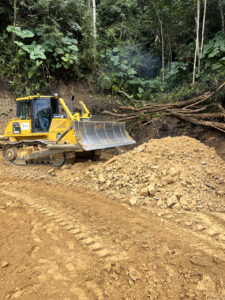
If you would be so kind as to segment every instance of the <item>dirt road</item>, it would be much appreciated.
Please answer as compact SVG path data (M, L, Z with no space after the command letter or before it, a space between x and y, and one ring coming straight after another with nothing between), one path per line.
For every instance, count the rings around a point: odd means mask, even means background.
M109 198L98 192L92 191L92 185L78 187L75 182L67 184L53 178L49 179L42 175L49 170L43 166L12 167L6 166L0 160L0 299L61 299L65 300L82 299L208 299L225 299L225 214L218 212L198 212L157 209L145 211L135 207L130 207L113 198Z

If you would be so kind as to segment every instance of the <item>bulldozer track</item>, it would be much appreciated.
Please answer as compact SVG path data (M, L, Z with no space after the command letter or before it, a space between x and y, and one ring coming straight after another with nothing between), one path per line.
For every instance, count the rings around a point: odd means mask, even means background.
M33 269L37 275L37 280L34 284L26 285L15 290L11 289L7 296L0 299L30 299L29 294L32 291L39 289L40 285L47 280L52 281L52 286L57 285L60 293L61 291L65 292L65 285L68 285L68 291L73 298L80 300L96 299L101 300L105 299L103 290L97 283L90 280L85 283L82 286L76 283L76 273L73 272L77 269L74 263L77 261L77 254L74 250L74 244L72 240L67 240L66 245L68 250L62 251L59 247L53 246L49 250L53 251L60 261L60 266L50 257L38 259L36 264ZM45 230L51 237L53 241L57 241L56 234L56 226L49 222L47 217L45 221L42 217L40 222L37 217L31 221L32 228L30 233L37 245L44 242L43 241L40 236L40 231ZM37 258L38 253L40 250L40 246L34 246L29 250L28 255L33 259ZM0 205L10 199L15 200L15 194L6 191L0 194L6 196L5 200L1 197ZM36 207L35 211L37 214L45 212L49 217L58 218L57 216L51 213L45 208ZM28 202L23 202L28 208L33 210L32 204L27 205ZM65 229L64 226L69 227L65 224L61 224L62 220L58 220L62 228ZM62 275L63 269L66 269L67 274ZM45 295L40 299L47 299ZM62 299L61 295L58 299ZM34 217L33 212L31 217ZM63 259L60 258L63 254ZM72 228L66 228L72 230Z
M225 226L224 221L225 216L224 213L216 213L216 215L209 214L205 212L200 212L196 213L192 212L186 212L182 214L183 225L185 229L198 239L198 242L196 243L196 247L201 250L208 255L212 256L214 255L220 259L225 262L225 237L224 230ZM175 223L181 224L181 219L178 218L174 218ZM214 247L218 250L215 252ZM190 220L194 220L194 222L190 222ZM186 222L183 221L186 219Z
M84 225L82 225L75 221L73 217L69 215L69 211L58 211L45 205L41 204L39 199L35 200L34 198L24 197L14 192L1 190L0 193L1 194L11 197L20 201L32 208L46 217L51 220L52 220L69 233L86 248L99 258L103 259L107 261L114 262L126 259L128 259L127 253L122 249L116 249L119 247L115 246L107 247L102 240L100 236L94 236L89 233L91 231Z
M78 221L79 215L79 210L76 215L71 215L71 209L65 210L52 208L41 202L42 196L36 199L27 195L24 197L20 195L22 193L16 193L11 191L1 190L0 193L13 198L19 200L50 220L52 220L62 228L68 232L85 248L98 258L106 261L113 262L125 260L129 259L128 254L123 249L116 246L107 246L100 236L95 234L91 234L88 227ZM203 230L197 230L195 225L193 224L184 225L186 231L196 237L197 241L196 245L198 249L201 249L206 254L212 256L214 252L214 248L217 247L216 257L225 263L225 250L224 227L219 227L214 224L212 218L202 213L197 213L195 218L200 220ZM189 219L188 213L183 215ZM214 227L214 231L212 230L212 226Z
M64 164L69 164L74 163L75 159L78 161L83 158L88 159L95 161L99 159L101 155L101 151L96 151L98 150L86 152L77 152L75 154L74 150L69 151L65 152L60 152L60 146L66 146L64 145L57 145L59 152L55 149L47 148L47 145L52 144L52 146L56 146L51 142L47 143L46 141L42 140L31 140L29 141L12 142L4 145L3 150L3 159L5 164L9 166L13 166L38 165L42 164L43 165L51 165L56 168L60 168ZM6 150L11 148L15 148L16 152L26 146L28 147L32 146L41 147L46 147L40 151L34 150L27 158L23 157L17 158L14 160L10 160L7 156ZM58 163L58 165L56 160L58 155L62 155L62 157ZM42 157L42 153L45 155ZM32 154L34 156L31 158Z

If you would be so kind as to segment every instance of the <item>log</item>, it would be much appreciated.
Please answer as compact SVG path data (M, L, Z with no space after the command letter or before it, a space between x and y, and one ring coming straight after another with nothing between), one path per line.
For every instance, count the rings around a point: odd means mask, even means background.
M128 114L115 113L113 112L107 111L103 111L103 114L112 116L117 117L127 117L132 115L128 113Z
M184 114L195 113L193 114L206 110L207 108L208 107L203 107L198 109L192 110L182 108L184 109L173 109L172 111L179 113L179 112Z
M135 119L139 118L139 115L134 115L136 116L130 116L122 118L115 120L118 122L122 122Z
M217 104L218 108L224 113L225 113L225 109L224 108L221 104Z
M171 111L171 115L173 115L185 121L191 122L192 123L196 125L200 125L214 128L221 131L225 133L225 125L224 123L214 122L199 120L193 117L188 117L181 114L176 113Z
M123 95L130 100L134 97L131 95L129 95L125 92L121 90L118 90L119 93Z
M203 113L195 114L191 113L193 114L185 114L185 118L186 117L192 117L205 119L216 118L225 118L225 114L223 113ZM184 116L184 114L182 113L180 113L172 110L168 112L172 112L173 114L175 113L179 113L179 114Z

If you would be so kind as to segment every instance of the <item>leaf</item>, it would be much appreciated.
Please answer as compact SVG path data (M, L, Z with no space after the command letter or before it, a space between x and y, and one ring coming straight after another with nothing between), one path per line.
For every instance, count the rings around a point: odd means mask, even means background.
M128 75L134 75L138 73L133 69L129 69L128 71Z
M142 94L144 91L144 89L140 87L138 89L139 94Z
M119 56L111 56L110 60L115 64L113 65L118 65L119 63Z
M64 37L63 39L62 37L62 43L68 45L77 44L77 40L76 39L72 39L68 37Z
M142 84L142 80L139 78L135 78L137 79L128 80L128 83L132 85L134 84L135 85Z
M28 78L31 79L36 72L37 68L36 70L36 67L31 68L28 72Z
M25 38L29 38L34 37L34 33L32 31L28 30L23 30L19 27L15 27L10 25L7 27L7 31L9 32L13 32L14 33L18 36L23 39Z
M22 47L24 44L23 43L19 41L15 41L14 43L20 47Z
M69 69L70 65L68 63L64 63L63 65L65 69Z
M69 50L78 51L78 47L76 45L72 45L68 47Z
M59 62L57 62L56 67L58 69L62 66Z
M213 40L210 40L210 42L208 44L204 45L203 51L203 55L205 55L209 53L213 48L214 44Z
M18 53L21 57L22 56L27 53L22 49L19 49Z
M30 59L35 60L38 58L42 59L46 59L46 57L44 53L46 51L39 45L32 44L30 45L24 45L22 48L22 49L30 54Z
M219 48L217 48L212 51L214 52L211 52L208 56L209 58L213 58L214 57L221 52L217 49Z
M44 31L45 30L41 27L37 27L35 30L36 35L39 36L43 35Z
M47 51L49 52L53 52L54 49L56 45L56 41L55 36L51 36L46 38L41 46Z
M212 65L212 70L216 70L222 67L222 65L218 63L216 63Z
M119 49L115 47L116 48L113 48L112 52L116 53L119 52Z
M56 48L55 51L57 54L64 54L64 52L62 48Z
M36 66L39 67L43 62L43 61L36 60Z
M129 67L124 64L121 64L120 67L122 71L126 72Z
M222 45L220 45L220 50L223 52L225 52L225 43Z

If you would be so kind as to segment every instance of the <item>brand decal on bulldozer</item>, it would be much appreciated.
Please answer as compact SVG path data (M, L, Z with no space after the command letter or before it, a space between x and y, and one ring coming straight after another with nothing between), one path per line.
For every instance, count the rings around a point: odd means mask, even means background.
M13 122L13 134L21 134L21 130L19 122Z
M21 123L21 130L29 130L30 128L30 126L28 122L24 123Z

